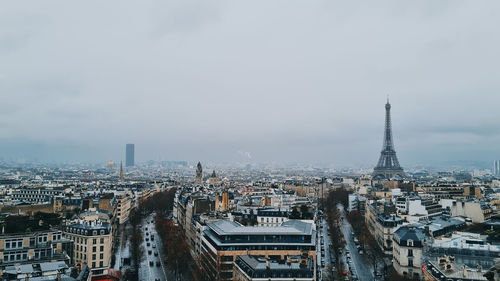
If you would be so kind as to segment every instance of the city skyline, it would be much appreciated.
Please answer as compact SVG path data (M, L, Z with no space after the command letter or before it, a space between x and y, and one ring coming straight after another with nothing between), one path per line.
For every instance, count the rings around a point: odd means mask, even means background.
M488 163L500 158L498 114L495 107L500 101L500 96L496 94L499 85L493 74L500 60L496 50L500 44L495 34L499 19L492 13L500 8L498 3L480 3L423 1L418 3L373 3L364 8L348 3L313 1L305 8L300 2L200 3L194 1L133 3L124 1L112 16L83 3L68 6L56 1L50 4L23 5L18 3L5 3L0 14L5 20L0 35L1 44L0 89L2 93L0 132L0 157L5 160L60 162L100 162L125 160L123 144L131 142L142 148L136 161L161 160L322 163L375 166L379 152L383 126L383 104L388 93L395 107L394 114L395 139L402 167L420 164L432 165L450 161L476 161ZM82 26L87 17L87 12L95 13L93 21ZM281 10L277 23L273 10Z

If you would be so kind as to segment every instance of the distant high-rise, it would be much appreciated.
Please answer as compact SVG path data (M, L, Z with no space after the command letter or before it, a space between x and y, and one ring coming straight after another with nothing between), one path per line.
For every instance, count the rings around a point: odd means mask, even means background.
M391 107L388 99L384 109L386 109L385 124L384 139L383 146L379 160L377 165L374 169L373 176L377 178L391 179L396 176L404 177L405 175L403 169L401 168L397 158L393 143L392 132L390 111Z
M126 161L125 165L126 167L130 167L134 166L134 161L135 145L133 144L126 144Z
M495 162L494 160L493 175L496 176L500 176L500 160L496 160Z

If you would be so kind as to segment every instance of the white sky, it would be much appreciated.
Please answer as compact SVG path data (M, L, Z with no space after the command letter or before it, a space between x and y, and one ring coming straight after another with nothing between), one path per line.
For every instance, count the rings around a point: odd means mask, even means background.
M385 99L390 94L395 144L402 165L460 160L489 161L500 157L499 69L500 61L500 2L496 1L338 1L204 1L182 0L134 1L0 1L0 158L16 159L108 161L124 159L125 143L136 143L136 159L227 161L244 161L248 151L255 162L297 162L375 165L382 145Z

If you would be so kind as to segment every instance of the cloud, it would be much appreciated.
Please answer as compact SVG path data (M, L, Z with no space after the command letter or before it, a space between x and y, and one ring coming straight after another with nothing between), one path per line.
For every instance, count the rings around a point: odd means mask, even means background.
M497 107L500 101L498 73L500 40L497 35L499 3L475 3L460 1L421 1L415 2L385 1L363 5L338 1L258 1L246 2L224 1L169 0L165 1L120 1L71 3L66 1L4 3L0 12L0 142L15 138L31 148L36 143L44 143L56 147L70 145L82 151L97 149L96 162L122 158L124 143L136 142L138 160L156 159L160 155L166 159L237 161L249 150L254 161L277 161L375 164L382 143L385 96L390 93L396 146L402 164L420 162L424 152L439 150L442 157L457 158L457 150L478 152L465 155L487 161L498 152L492 145L500 130L494 121L499 119ZM68 159L80 159L62 148ZM21 153L23 149L16 147L7 153ZM456 148L447 150L445 144L453 144Z

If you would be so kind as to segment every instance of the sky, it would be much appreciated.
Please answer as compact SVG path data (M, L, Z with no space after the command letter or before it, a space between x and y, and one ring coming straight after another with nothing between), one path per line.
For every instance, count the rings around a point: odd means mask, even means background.
M348 1L322 0L228 1L179 0L107 1L0 1L0 159L20 161L77 162L101 162L125 160L125 143L135 143L137 161L156 160L176 160L226 162L322 163L336 165L376 165L382 146L385 104L388 95L392 106L394 143L402 166L427 165L457 161L492 161L500 158L500 68L500 1L494 1Z

